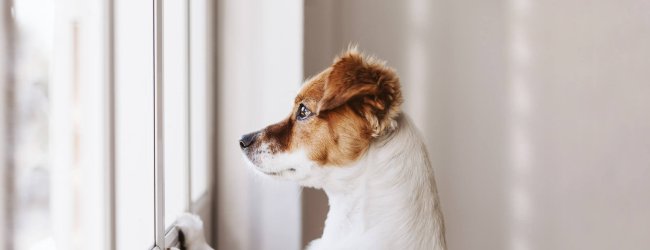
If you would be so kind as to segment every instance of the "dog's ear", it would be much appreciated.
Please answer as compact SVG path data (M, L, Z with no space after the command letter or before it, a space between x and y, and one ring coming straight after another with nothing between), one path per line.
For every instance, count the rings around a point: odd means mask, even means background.
M402 101L399 79L393 69L386 67L384 63L373 58L366 57L353 49L346 52L335 60L324 87L324 94L318 105L317 114L321 114L345 105L352 107L354 111L368 120L373 137L378 137L394 129L397 124L396 119L399 114Z

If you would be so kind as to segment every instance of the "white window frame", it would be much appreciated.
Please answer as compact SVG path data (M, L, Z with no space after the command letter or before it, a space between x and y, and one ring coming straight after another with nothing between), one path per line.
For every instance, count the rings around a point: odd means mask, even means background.
M178 231L174 225L165 228L164 215L165 211L164 156L164 81L163 77L164 55L163 46L164 42L163 35L164 24L163 20L164 0L153 0L154 6L153 10L154 18L152 25L154 36L152 40L154 44L154 123L154 190L154 234L153 245L150 249L165 249L179 246ZM116 167L115 148L115 99L115 0L105 0L106 28L106 40L106 74L105 78L106 84L105 98L106 112L105 116L106 120L105 136L107 145L106 150L106 192L105 196L108 204L106 219L108 228L106 238L107 249L112 250L116 249L116 216L116 180L115 171ZM193 201L192 194L192 128L192 107L191 103L192 87L192 60L191 39L192 35L191 0L186 0L186 33L187 45L186 49L187 61L187 115L188 137L187 151L188 155L186 173L187 183L187 206L190 212L198 214L204 221L212 215L207 214L211 210L210 193L209 187L212 180L210 173L205 173L208 177L207 189L197 200ZM206 114L209 118L212 114Z
M103 117L104 157L103 161L104 177L103 195L106 206L104 219L105 233L103 237L104 249L115 250L119 240L116 233L117 223L117 193L116 170L117 166L116 149L116 102L117 98L116 89L115 31L116 19L115 0L100 0L103 7L103 45L104 65L103 86L104 90ZM186 8L186 38L187 74L186 84L187 90L187 165L185 169L187 200L183 201L190 212L199 214L210 228L212 199L210 188L213 178L209 165L212 161L209 154L200 157L207 157L203 163L193 162L192 151L193 151L192 138L193 109L197 104L191 101L194 88L211 92L211 88L208 84L193 86L196 81L208 81L212 77L207 70L209 65L204 65L200 60L194 64L198 68L204 67L198 74L204 74L205 78L193 79L192 55L194 50L207 50L200 53L209 54L209 45L192 47L192 40L196 32L203 32L199 39L210 39L210 30L193 30L192 0L185 0ZM154 45L154 55L152 59L154 70L154 120L152 124L154 128L154 181L154 220L154 237L151 249L164 249L178 245L178 231L175 226L165 227L164 142L164 130L163 61L164 57L163 42L163 0L152 0L154 17L151 24L154 34L151 41ZM8 197L12 195L12 190L3 188L0 197L0 241L5 249L11 247L13 238L10 230L6 231L7 225L11 225L11 214ZM7 164L12 159L10 131L11 119L0 119L0 165ZM10 43L5 45L4 38L0 43L0 80L10 79L12 72L12 50L8 48L14 40L6 40ZM196 169L206 170L207 181L206 188L197 200L193 198L192 181L193 164L203 164L207 166ZM0 98L0 118L11 118L11 111L5 106L6 102L14 102L10 99ZM0 34L8 33L10 39L13 32L4 28L12 28L11 17L0 20ZM11 168L0 168L0 180L4 180L3 185L14 185L5 180L12 180ZM0 0L0 13L11 13L12 0ZM210 101L197 105L206 105L205 123L212 123ZM9 96L11 85L0 84L0 94ZM211 3L204 0L198 0L196 7L211 7ZM211 138L211 132L206 130L202 135ZM207 142L205 152L211 152L210 143ZM210 26L208 19L200 21ZM205 128L214 128L209 124L205 124ZM212 62L208 55L206 63ZM201 10L209 12L209 8ZM206 100L210 100L209 93Z
M164 45L163 32L164 27L163 10L163 0L154 0L154 20L153 24L154 30L154 115L154 189L155 196L154 201L155 216L154 225L155 246L160 249L165 249L165 244L164 239L165 235L164 220L165 197L164 192L164 136L164 67Z

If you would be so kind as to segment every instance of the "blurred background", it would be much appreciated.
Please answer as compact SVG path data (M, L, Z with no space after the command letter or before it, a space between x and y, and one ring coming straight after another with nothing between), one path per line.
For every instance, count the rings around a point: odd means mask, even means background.
M169 246L175 237L172 220L183 211L198 213L205 222L207 239L218 249L299 249L321 235L328 202L321 190L303 189L293 183L258 178L243 162L236 139L243 135L289 116L292 100L303 80L323 70L352 42L365 52L385 60L400 74L405 100L403 110L410 115L425 138L436 173L446 224L449 249L541 250L552 249L650 249L650 33L650 0L541 1L535 0L472 1L468 0L333 0L329 1L197 0L0 0L0 244L3 249L146 249ZM156 158L156 148L164 148L162 158ZM162 138L153 135L158 128L163 128ZM154 90L163 86L162 96Z

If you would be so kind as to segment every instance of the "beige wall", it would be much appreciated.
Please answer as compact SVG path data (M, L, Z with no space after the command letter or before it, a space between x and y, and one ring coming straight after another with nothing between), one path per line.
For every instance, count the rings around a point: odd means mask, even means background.
M650 114L650 14L650 2L641 0L615 1L540 1L522 0L500 1L437 0L381 1L361 0L309 1L305 1L305 75L314 74L331 62L332 56L355 41L362 49L383 58L400 73L406 99L404 107L424 134L436 170L448 231L449 249L646 249L650 247L650 194ZM316 191L305 191L303 196L304 220L304 243L320 234L326 202Z

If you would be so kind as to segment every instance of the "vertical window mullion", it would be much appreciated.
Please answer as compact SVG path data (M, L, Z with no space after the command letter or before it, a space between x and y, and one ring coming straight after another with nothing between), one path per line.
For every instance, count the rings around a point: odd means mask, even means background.
M165 249L164 236L165 238L164 215L164 121L163 116L164 112L163 87L163 0L153 0L154 9L153 20L154 35L153 39L154 45L154 152L154 191L155 195L154 202L154 223L155 228L154 233L156 246L161 249Z
M116 159L115 140L116 136L115 131L115 49L114 8L114 0L105 0L106 8L104 23L105 21L105 59L106 57L105 65L105 84L106 88L105 105L106 128L105 132L106 152L106 164L105 168L106 172L105 186L106 208L106 218L105 225L107 229L105 244L107 250L116 250L116 196L115 177Z
M187 166L186 170L187 184L187 208L189 212L193 212L192 201L192 187L191 183L192 179L192 133L192 121L191 123L192 115L192 111L191 96L192 91L191 52L191 0L186 0L186 37L187 41L186 50L187 56L187 81L186 79L187 87Z
M4 81L4 84L0 84L0 114L0 145L0 164L0 199L0 221L1 225L0 248L10 249L14 247L14 230L15 226L14 217L14 196L15 146L15 135L16 129L14 124L15 114L15 85L16 85L14 73L15 53L16 44L14 39L15 35L14 19L12 15L13 1L9 0L0 1L0 33L4 38L4 43L0 40L0 54L1 58L0 67L4 67L0 71L0 82Z

